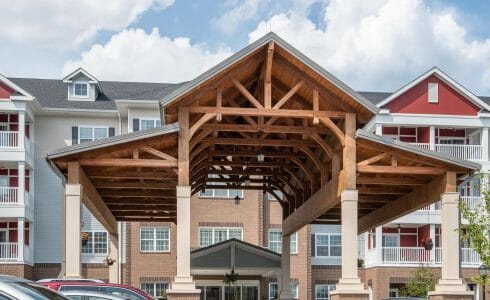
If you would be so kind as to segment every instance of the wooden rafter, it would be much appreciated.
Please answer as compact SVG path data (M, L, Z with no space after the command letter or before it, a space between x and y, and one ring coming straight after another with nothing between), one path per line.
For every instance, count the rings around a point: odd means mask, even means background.
M263 105L244 87L238 80L234 79L232 79L232 81L235 86L245 98L257 108L262 109L264 109Z

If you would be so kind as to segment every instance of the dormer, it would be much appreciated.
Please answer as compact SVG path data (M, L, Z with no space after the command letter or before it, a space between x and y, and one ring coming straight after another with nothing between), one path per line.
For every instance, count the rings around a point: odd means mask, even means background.
M80 67L69 74L63 78L63 82L67 84L67 90L68 100L77 101L95 101L101 91L100 87L99 82L95 77L82 68Z

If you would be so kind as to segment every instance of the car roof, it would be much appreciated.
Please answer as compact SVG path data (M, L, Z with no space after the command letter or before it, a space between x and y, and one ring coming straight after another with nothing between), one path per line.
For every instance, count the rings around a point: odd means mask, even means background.
M86 279L82 278L78 279L73 279L55 278L47 278L36 281L39 283L43 283L60 282L94 282L103 283L105 282L99 279Z
M129 285L120 284L112 283L100 282L80 281L63 281L59 282L49 282L49 285L52 286L72 285L94 286L107 286L122 287L126 288L135 289L137 289Z
M62 292L63 295L68 296L80 295L81 296L101 297L113 300L127 300L127 298L121 296L110 294L101 293L97 292L85 291L80 291L72 290L74 291L70 291Z
M32 282L32 281L25 279L9 275L0 275L0 283L6 283L23 282Z

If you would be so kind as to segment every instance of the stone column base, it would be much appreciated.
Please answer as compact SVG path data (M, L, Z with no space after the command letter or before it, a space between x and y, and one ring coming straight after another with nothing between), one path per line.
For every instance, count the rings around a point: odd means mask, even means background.
M369 300L369 292L367 291L337 291L339 292L333 291L332 290L330 298L332 300Z
M473 292L430 292L429 295L428 299L431 300L470 300L474 299L474 295Z
M279 300L295 300L295 298L292 292L290 291L281 291L279 295Z
M428 299L431 300L471 300L475 297L472 291L467 291L466 283L465 285L461 279L440 279L438 283L435 288L435 291L428 292Z
M176 276L172 283L171 288L167 290L167 300L200 300L201 289L196 289L192 276L186 277Z
M178 292L173 292L169 290L168 292L167 290L167 299L170 300L198 300L200 299L200 290L196 290L199 291L198 293L194 293Z

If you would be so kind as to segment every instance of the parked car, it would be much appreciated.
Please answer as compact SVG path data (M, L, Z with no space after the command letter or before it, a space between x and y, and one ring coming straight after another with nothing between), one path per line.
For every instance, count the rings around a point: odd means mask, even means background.
M56 291L62 292L71 291L86 291L97 292L105 294L117 295L125 297L131 300L154 300L156 299L147 294L143 291L139 289L127 285L108 283L87 282L68 281L58 282L40 283Z
M427 300L427 298L411 297L391 297L387 298L382 299L384 300Z
M63 295L72 300L126 300L129 298L115 295L105 294L96 292L84 291L68 291L63 293Z
M12 276L4 275L0 275L0 299L15 300L19 299L26 300L66 300L69 299L62 295L57 292L31 281L24 279Z
M45 278L47 279L42 279L37 281L37 283L41 283L58 282L89 282L104 283L104 281L97 279L82 279L84 278L78 279L74 279L56 278Z

